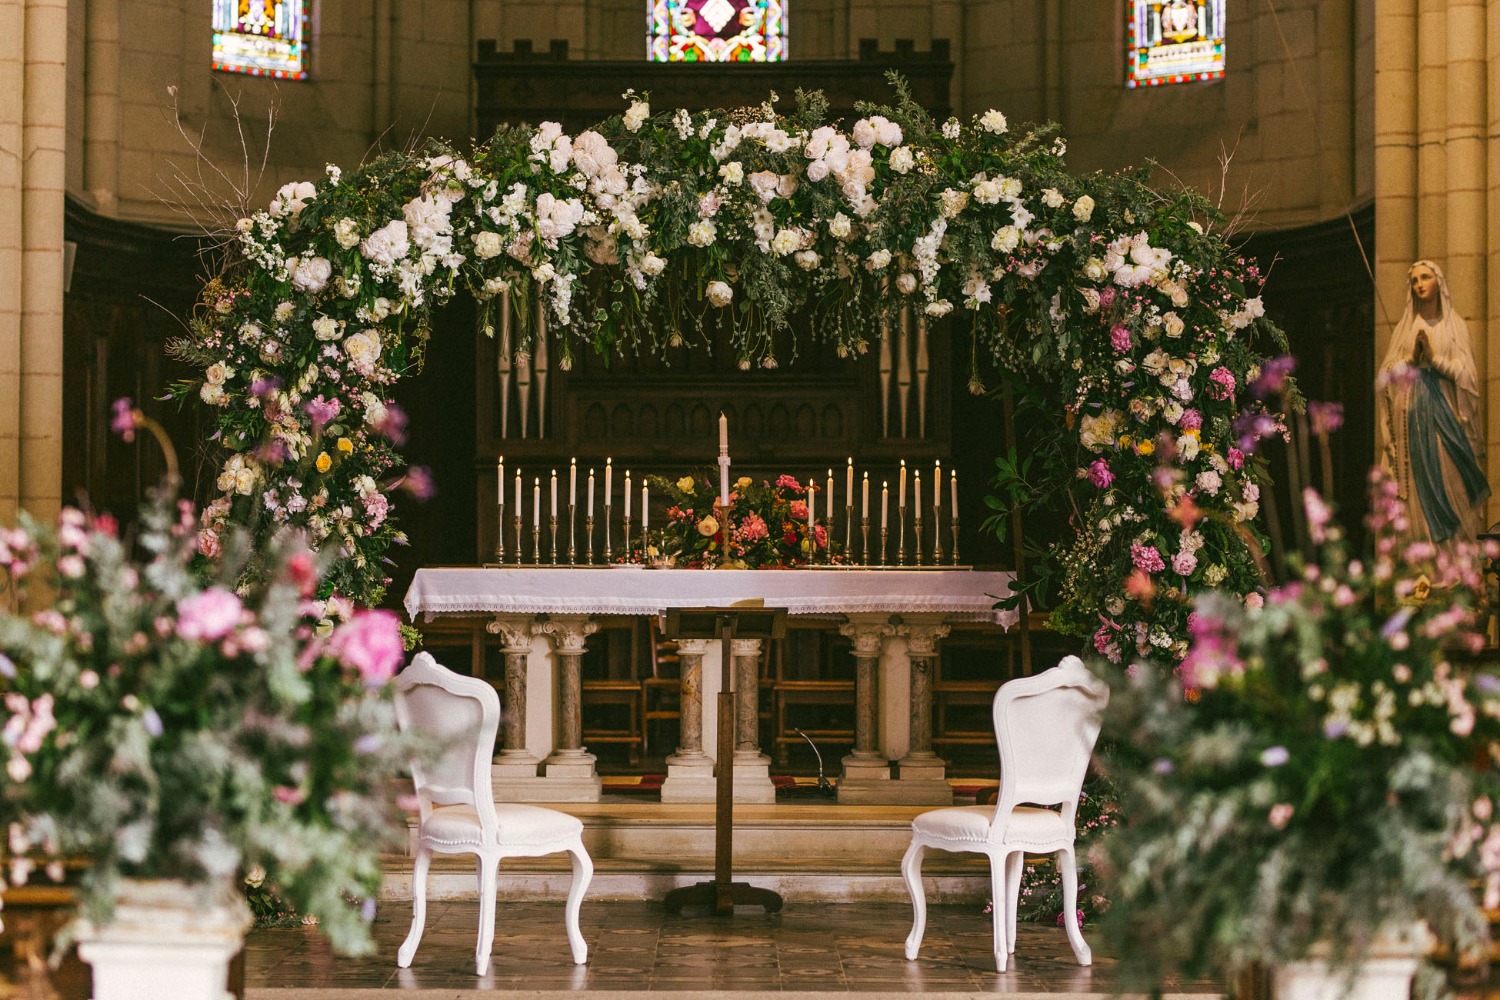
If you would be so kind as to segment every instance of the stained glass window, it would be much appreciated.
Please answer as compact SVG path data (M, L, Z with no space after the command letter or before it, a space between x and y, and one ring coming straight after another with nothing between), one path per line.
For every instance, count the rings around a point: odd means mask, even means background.
M657 62L778 62L787 59L787 0L648 0L648 58Z
M1223 77L1225 62L1225 0L1127 0L1129 46L1127 56L1127 86L1137 87L1217 79Z
M309 0L213 0L213 69L283 79L306 79L308 75L306 36Z

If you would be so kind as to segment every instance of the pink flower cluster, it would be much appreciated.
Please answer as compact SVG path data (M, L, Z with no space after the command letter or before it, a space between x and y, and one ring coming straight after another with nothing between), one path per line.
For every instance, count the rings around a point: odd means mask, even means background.
M1165 569L1165 563L1159 551L1155 546L1139 544L1131 544L1130 550L1132 562L1139 569L1148 573L1156 573Z

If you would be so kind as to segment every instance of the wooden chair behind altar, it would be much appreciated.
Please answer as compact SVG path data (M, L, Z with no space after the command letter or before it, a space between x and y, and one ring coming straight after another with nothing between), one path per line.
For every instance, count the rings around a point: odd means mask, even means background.
M821 627L817 629L800 628L790 630L786 638L772 642L769 669L771 696L772 740L776 765L786 767L793 746L806 746L799 729L815 742L853 745L855 696L852 657L848 654L848 641Z
M634 767L640 763L645 736L643 726L644 707L642 673L643 619L632 618L621 624L605 623L593 644L598 653L585 657L585 671L581 684L582 739L585 746L608 744L622 745L625 749L629 766Z

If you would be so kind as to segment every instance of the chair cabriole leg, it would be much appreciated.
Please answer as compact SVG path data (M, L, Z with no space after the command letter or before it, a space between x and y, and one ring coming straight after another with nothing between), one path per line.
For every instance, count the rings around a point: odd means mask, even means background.
M419 846L414 863L412 884L413 918L408 934L398 951L398 967L406 969L410 966L423 934L425 926L426 908L426 885L432 852L424 846Z
M1075 856L1072 848L1066 848L1058 853L1058 859L1063 881L1063 925L1076 959L1081 966L1091 966L1091 950L1084 940L1079 926L1077 904L1077 873Z
M479 877L479 936L476 952L476 974L482 977L487 973L491 957L495 928L495 912L497 904L497 870L500 858L478 853L476 860Z
M926 914L925 892L921 875L921 864L925 849L924 845L914 840L903 857L901 868L911 899L913 908L913 925L905 944L905 957L909 960L914 960L917 956L925 932Z
M570 946L575 964L582 965L588 961L588 947L579 929L579 914L581 903L592 877L593 867L591 859L581 842L568 850L572 858L573 875L565 910L565 924Z
M1013 954L1016 950L1019 895L1024 866L1024 852L1017 851L1008 855L1006 861L1006 880L1007 884L1006 901L1006 933L1009 952Z
M1009 858L1009 854L989 854L989 863L991 882L992 942L997 971L1004 972L1007 968L1007 961L1010 948L1007 943L1006 930L1009 895L1006 880L1006 868Z

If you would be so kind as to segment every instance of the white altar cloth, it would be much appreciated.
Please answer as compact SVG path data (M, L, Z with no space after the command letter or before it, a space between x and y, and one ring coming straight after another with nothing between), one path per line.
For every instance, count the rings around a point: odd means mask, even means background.
M443 567L418 569L403 602L410 616L476 613L654 615L673 607L716 607L759 598L768 607L784 607L793 615L875 612L941 613L953 620L989 621L1008 627L1017 621L1016 611L997 611L993 604L1009 594L1012 572L957 570L705 570L649 569L633 566L610 567L550 568L520 566L499 568Z

